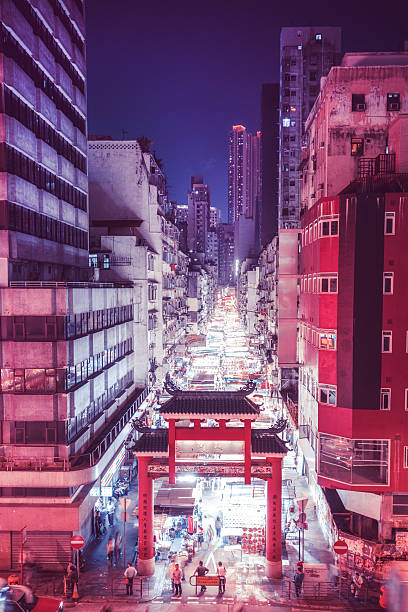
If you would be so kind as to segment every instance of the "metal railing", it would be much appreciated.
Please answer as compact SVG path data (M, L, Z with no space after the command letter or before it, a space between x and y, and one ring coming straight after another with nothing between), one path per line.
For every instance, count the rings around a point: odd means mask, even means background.
M78 288L105 288L128 287L132 287L134 283L128 282L113 283L97 282L88 281L90 282L62 281L21 281L11 280L9 283L9 287L16 288Z

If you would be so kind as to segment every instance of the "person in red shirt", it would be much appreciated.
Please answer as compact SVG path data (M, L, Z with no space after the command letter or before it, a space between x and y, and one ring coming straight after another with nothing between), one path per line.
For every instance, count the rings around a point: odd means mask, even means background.
M175 590L175 594L176 598L177 596L181 597L182 593L181 581L182 579L182 573L180 569L179 564L176 563L173 572L173 579Z

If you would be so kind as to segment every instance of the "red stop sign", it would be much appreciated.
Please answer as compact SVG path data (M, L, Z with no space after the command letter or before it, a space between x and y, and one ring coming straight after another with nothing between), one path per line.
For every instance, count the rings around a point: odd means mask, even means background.
M346 542L342 540L337 540L334 544L333 548L335 553L336 553L340 555L347 553L348 549L348 546Z
M78 535L73 535L70 541L71 545L71 547L78 550L82 548L84 546L85 542L84 538L82 536Z

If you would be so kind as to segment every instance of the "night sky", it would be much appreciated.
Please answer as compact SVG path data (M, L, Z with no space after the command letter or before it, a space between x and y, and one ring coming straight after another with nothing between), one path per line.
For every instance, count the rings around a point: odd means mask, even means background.
M190 175L201 172L210 187L212 204L219 207L226 219L227 135L233 124L244 124L252 133L260 128L260 96L262 83L279 81L279 33L282 26L332 25L343 27L343 51L372 51L397 50L404 35L401 24L408 21L406 2L350 1L301 1L250 0L231 2L224 0L206 0L200 3L183 0L87 0L88 110L89 134L109 134L114 138L134 138L144 135L154 140L153 149L163 160L168 181L170 198L185 204Z

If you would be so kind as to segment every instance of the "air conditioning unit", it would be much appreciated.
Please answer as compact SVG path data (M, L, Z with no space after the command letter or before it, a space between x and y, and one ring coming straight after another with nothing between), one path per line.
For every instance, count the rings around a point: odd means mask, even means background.
M366 109L366 105L365 103L361 103L356 105L356 110L359 111L365 111Z
M400 104L397 102L393 102L389 104L389 110L392 111L399 111L400 109Z

